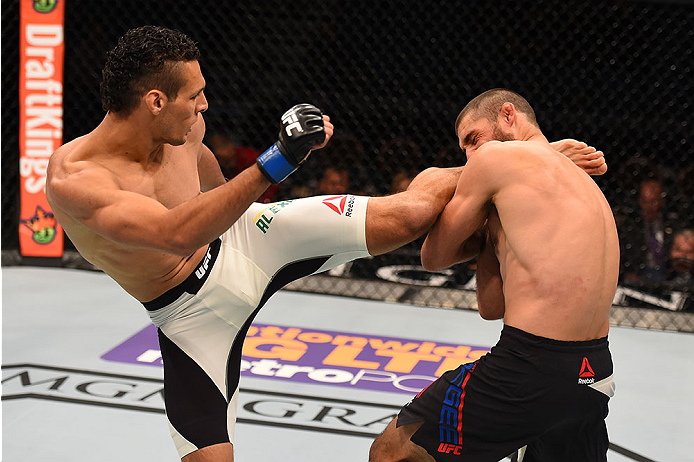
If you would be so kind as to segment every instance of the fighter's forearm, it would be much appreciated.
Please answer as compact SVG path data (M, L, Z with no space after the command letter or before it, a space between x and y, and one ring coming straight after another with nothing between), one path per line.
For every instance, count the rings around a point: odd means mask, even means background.
M255 164L226 183L200 195L170 210L167 217L167 226L171 228L172 250L176 253L186 255L217 238L235 223L248 208L267 188L270 184L259 170Z

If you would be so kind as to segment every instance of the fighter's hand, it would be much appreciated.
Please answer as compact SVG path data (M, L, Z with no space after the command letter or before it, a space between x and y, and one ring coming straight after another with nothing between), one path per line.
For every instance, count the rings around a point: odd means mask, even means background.
M586 145L586 143L571 139L565 139L551 143L552 147L567 157L590 175L603 175L607 170L607 165L602 151L597 151L594 147Z
M311 104L300 104L293 107L282 116L278 141L261 155L257 160L258 167L268 180L275 184L279 183L296 170L307 157L312 147L323 145L327 142L323 116L320 110Z
M325 147L332 136L334 132L334 126L330 121L330 117L326 115L322 115L323 121L325 134L325 138L323 142L315 145L311 147L311 151L317 150Z

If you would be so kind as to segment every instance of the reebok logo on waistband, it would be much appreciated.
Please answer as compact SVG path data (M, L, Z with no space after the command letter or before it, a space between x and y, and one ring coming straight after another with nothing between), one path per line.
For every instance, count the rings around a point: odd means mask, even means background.
M595 374L586 356L583 359L581 368L579 374L578 384L591 384L595 382Z

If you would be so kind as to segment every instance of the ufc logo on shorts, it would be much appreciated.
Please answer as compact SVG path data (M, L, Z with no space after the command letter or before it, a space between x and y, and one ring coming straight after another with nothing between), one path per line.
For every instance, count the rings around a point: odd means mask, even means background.
M292 129L296 129L299 132L304 132L300 122L299 122L295 112L292 110L288 110L282 117L282 124L286 125L285 129L288 136L292 136Z
M455 455L460 455L462 450L462 446L452 444L440 443L440 444L437 450L438 452L447 454L452 453Z

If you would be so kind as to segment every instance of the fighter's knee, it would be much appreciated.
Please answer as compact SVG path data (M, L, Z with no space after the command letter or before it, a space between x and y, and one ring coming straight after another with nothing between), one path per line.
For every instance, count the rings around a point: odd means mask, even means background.
M398 459L393 459L393 455L397 451L393 451L393 437L396 427L395 423L396 419L391 421L382 434L381 434L372 442L369 453L369 462L389 462Z
M380 446L381 444L379 440L380 440L381 436L378 436L372 443L370 447L368 461L371 462L375 462L379 460Z
M397 427L397 418L391 422L383 433L373 441L369 453L369 462L435 462L422 447L416 445L410 441L410 437L421 425L421 423L406 425L401 427Z
M373 441L369 453L369 462L394 462L401 459L395 458L394 459L395 453L393 450L388 449L389 444L387 442L388 437L382 434Z
M418 237L424 234L433 226L442 210L444 205L441 201L437 201L435 197L431 195L417 191L404 193L410 195L407 199L407 206L405 210L405 218L402 226L406 226L412 236Z

